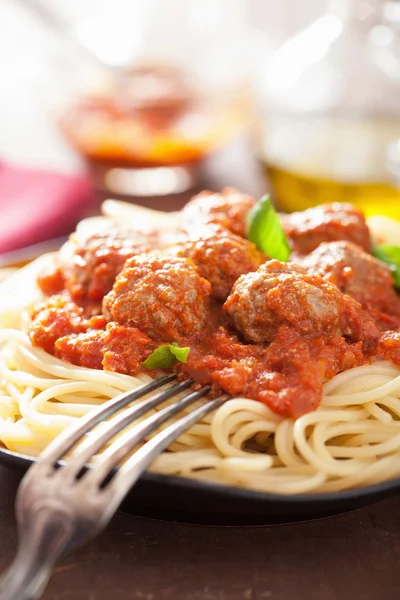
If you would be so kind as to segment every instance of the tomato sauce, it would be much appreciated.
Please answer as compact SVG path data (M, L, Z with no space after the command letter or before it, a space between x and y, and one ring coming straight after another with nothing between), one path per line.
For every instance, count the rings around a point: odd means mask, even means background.
M228 320L224 315L221 319L222 310L219 306L213 313L214 327L205 335L189 336L181 340L181 346L190 346L190 351L186 363L176 363L173 368L181 378L189 377L199 384L211 384L215 395L222 389L230 394L256 399L266 404L277 413L296 417L317 407L321 398L323 382L341 371L367 363L372 359L373 353L364 353L362 342L348 343L343 336L303 336L286 325L281 325L272 344L247 344L240 340L230 327L217 324ZM85 320L82 309L70 302L60 300L39 310L33 322L30 333L31 341L57 357L76 365L134 375L140 372L155 376L156 372L144 368L142 364L154 350L166 342L156 342L137 328L106 322L102 315ZM390 343L390 337L379 346L379 351L386 356L397 358L400 364L400 336Z
M278 414L295 418L317 407L321 401L323 383L338 373L383 357L400 365L400 303L388 267L348 239L350 230L344 231L341 253L336 252L342 226L335 221L335 240L323 253L323 260L313 251L301 261L282 263L260 256L254 270L250 271L247 256L253 251L251 247L237 250L236 234L224 227L223 235L233 242L229 253L223 247L224 260L220 260L210 246L215 235L215 249L220 248L221 231L215 228L215 210L205 244L196 240L196 252L189 259L168 248L156 255L134 244L116 243L116 232L112 233L112 245L108 239L84 242L85 252L76 247L70 262L42 276L39 283L49 298L33 312L29 335L33 344L72 364L133 375L144 372L154 377L158 372L146 369L143 362L160 346L174 342L190 349L186 362L176 362L171 368L182 378L192 378L196 384L211 384L213 394L227 393L259 400ZM226 283L228 273L232 273L233 264L238 278L221 296L221 287L213 285L217 276ZM102 281L103 272L107 273L102 302L96 285L97 305L93 304L93 281ZM374 308L371 302L374 290L378 290L379 308ZM183 248L192 234L186 230ZM221 197L216 199L220 211ZM243 238L242 244L252 244ZM74 267L74 257L79 259Z

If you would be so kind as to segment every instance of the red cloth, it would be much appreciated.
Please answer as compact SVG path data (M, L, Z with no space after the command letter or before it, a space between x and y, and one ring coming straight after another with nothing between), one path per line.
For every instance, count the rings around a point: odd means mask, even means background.
M69 233L83 215L87 214L94 199L93 187L87 177L80 175L71 175L11 166L0 162L0 254Z

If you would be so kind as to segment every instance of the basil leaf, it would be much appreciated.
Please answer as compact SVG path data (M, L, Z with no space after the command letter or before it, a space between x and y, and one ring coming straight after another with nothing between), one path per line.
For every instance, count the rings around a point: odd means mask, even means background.
M188 355L190 351L190 347L182 347L184 348L179 347L176 343L173 343L170 347L170 351L175 358L179 361L183 363L185 363L187 360Z
M160 369L169 369L177 360L184 363L187 359L190 349L189 347L180 348L175 342L171 344L163 345L159 347L148 356L148 357L142 364L145 368L157 370Z
M268 255L269 258L284 261L288 261L290 254L290 248L285 235L282 225L269 196L265 195L259 201L249 212L248 219L247 235L248 239L254 243L258 249Z
M392 273L394 280L396 288L400 289L400 247L396 246L388 245L376 245L373 250L373 255L380 260L388 265Z

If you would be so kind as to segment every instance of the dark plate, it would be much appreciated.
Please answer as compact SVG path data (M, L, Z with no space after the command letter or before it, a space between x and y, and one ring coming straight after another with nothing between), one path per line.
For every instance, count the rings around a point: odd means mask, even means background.
M128 495L121 508L125 512L144 517L202 525L266 525L290 523L326 517L356 509L396 494L400 492L400 478L391 480L375 485L352 490L327 494L285 495L261 493L243 489L177 477L145 473ZM0 448L0 464L24 472L35 459Z

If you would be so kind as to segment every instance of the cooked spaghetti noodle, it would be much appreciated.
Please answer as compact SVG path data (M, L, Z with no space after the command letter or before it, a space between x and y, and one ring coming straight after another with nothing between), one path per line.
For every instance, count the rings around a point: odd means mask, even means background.
M258 490L283 494L336 491L376 483L400 475L400 369L390 362L380 360L339 373L324 384L322 402L318 408L296 419L278 414L259 401L238 397L229 400L212 415L194 426L154 462L151 469L159 473L179 475ZM14 276L3 290L3 297L0 303L0 374L0 440L9 450L35 457L58 434L97 405L150 379L147 375L134 376L77 366L59 359L32 345L26 332L28 319L27 312L39 295L34 285L35 265L31 265ZM21 289L26 289L22 300Z

